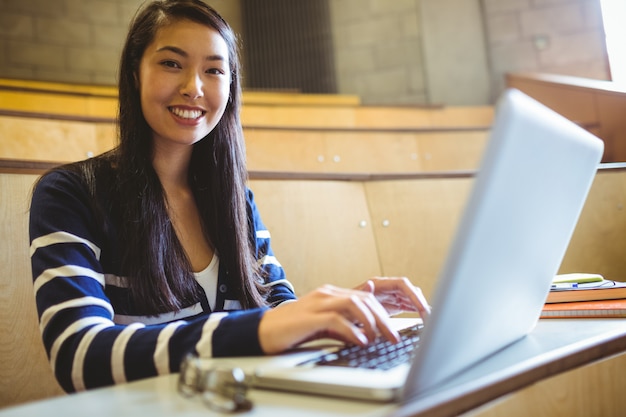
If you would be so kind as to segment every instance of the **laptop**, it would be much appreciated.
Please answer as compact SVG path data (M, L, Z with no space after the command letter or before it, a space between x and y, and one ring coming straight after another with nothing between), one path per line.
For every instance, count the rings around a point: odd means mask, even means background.
M318 366L314 358L329 353L328 349L307 348L281 355L258 358L238 358L233 363L245 370L254 382L255 387L379 401L402 401L427 394L469 368L527 335L536 325L552 281L558 270L576 225L603 153L603 141L519 91L510 89L503 93L496 107L496 115L483 159L432 300L432 314L420 330L418 345L409 362L384 370L355 368L344 366Z

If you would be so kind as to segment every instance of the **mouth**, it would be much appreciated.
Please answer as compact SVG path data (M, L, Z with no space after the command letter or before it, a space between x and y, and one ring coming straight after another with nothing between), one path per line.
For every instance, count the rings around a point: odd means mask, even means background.
M184 109L176 107L169 107L168 110L174 115L179 118L189 120L194 120L199 118L203 116L207 113L203 110L193 109Z

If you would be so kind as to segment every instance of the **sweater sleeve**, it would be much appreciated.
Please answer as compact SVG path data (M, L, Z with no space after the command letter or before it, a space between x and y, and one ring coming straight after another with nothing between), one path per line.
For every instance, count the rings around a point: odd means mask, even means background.
M178 371L180 363L186 353L195 352L203 357L239 355L257 355L262 353L258 338L258 328L264 309L254 309L229 313L196 314L191 317L159 323L133 323L124 325L115 323L115 309L105 290L110 273L104 269L101 259L102 248L116 244L109 241L94 215L86 188L76 175L68 172L58 171L44 176L34 190L30 213L30 250L35 297L43 340L52 368L61 386L68 392L84 390Z
M286 301L291 301L296 300L295 290L293 286L288 280L282 266L275 256L271 246L271 236L269 231L263 223L254 199L253 191L248 190L248 204L250 216L252 220L256 246L256 254L264 279L264 286L268 288L267 300L269 305L274 307Z

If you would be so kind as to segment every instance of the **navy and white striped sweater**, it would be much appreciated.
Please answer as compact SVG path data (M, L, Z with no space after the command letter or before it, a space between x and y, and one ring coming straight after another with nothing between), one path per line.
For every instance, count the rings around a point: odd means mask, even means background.
M250 355L262 353L258 338L258 325L265 309L238 310L240 305L230 290L227 275L219 268L215 309L211 311L206 297L180 311L153 316L143 316L134 311L128 300L124 277L118 276L119 258L112 234L99 229L86 187L77 174L69 171L58 170L44 176L33 193L30 217L30 249L36 302L44 344L56 377L63 388L69 392L124 382L178 371L180 362L186 353L194 351L203 357ZM262 266L269 291L266 299L273 306L296 297L270 247L270 235L261 220L250 190L247 199L256 237L257 260Z

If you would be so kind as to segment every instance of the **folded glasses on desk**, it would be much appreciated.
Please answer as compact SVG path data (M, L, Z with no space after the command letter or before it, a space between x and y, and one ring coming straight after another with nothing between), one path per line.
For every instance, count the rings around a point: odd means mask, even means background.
M208 407L219 412L233 412L249 410L252 408L252 403L247 397L248 384L246 384L244 372L240 368L218 367L203 370L198 356L190 354L182 360L178 384L178 390L184 397L192 397L196 395L201 395L203 400Z

